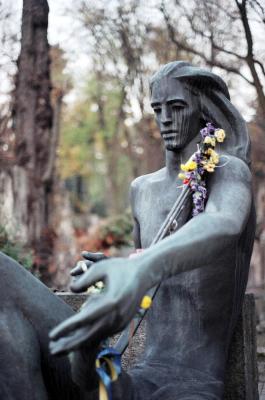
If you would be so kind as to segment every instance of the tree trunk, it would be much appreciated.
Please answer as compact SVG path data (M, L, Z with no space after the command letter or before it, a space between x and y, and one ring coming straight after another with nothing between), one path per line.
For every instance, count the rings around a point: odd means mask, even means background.
M243 0L241 4L236 0L236 2L240 15L245 34L247 47L247 51L246 62L250 70L253 80L255 88L257 93L257 97L259 102L260 110L265 117L265 95L262 83L257 72L255 63L254 58L253 48L254 46L252 34L249 23L249 18L247 14L247 4L246 0Z
M18 66L13 113L16 138L15 159L17 167L14 171L15 176L18 172L24 177L23 190L25 203L22 208L24 215L18 219L25 221L27 229L27 241L38 256L36 260L41 273L43 274L52 254L53 240L53 232L49 225L50 221L53 187L54 169L50 162L54 163L54 149L50 148L54 145L52 123L52 110L50 96L51 87L50 72L49 46L47 38L48 18L49 9L47 0L23 0L21 51L18 61ZM17 208L16 213L21 211Z

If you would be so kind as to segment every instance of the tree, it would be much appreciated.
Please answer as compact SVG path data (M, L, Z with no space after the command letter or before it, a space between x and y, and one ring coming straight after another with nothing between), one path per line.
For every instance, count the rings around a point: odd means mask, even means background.
M178 49L183 50L192 55L200 61L211 67L216 67L230 74L238 76L255 89L261 112L265 117L265 94L263 86L265 75L264 62L264 58L255 44L255 37L253 34L253 29L257 28L264 31L264 23L265 11L261 3L256 0L234 0L233 2L226 0L195 1L188 7L184 2L177 0L173 4L171 1L166 2L163 0L160 7L168 32L169 37ZM182 24L177 24L175 19L182 20ZM179 26L184 26L185 30L179 29ZM247 75L245 66L249 72Z
M123 98L122 88L119 87L119 80L102 77L98 78L99 70L89 79L78 101L73 105L68 107L63 123L60 151L60 169L62 178L67 179L67 185L75 196L74 203L76 210L87 211L87 207L83 207L86 202L92 209L96 202L101 203L108 212L114 214L120 212L126 202L123 198L128 184L128 175L132 175L131 164L121 145L124 139L123 134L124 122L120 115ZM81 185L89 195L83 197L83 190L79 190Z
M143 164L143 159L150 157L157 161L157 167L161 167L161 157L153 157L153 153L147 152L143 155L144 149L141 128L147 124L138 124L140 119L145 118L145 114L150 112L146 107L149 90L147 77L150 73L150 68L145 65L145 59L147 48L146 44L149 26L145 22L141 15L141 10L138 1L132 0L125 3L120 0L114 4L109 4L104 0L92 3L86 0L82 0L77 3L77 10L75 15L81 22L80 32L86 32L86 51L92 63L91 73L91 79L95 80L94 89L90 85L92 100L97 108L98 125L103 143L106 166L106 182L108 196L109 210L113 214L119 212L122 203L119 199L119 193L124 193L122 186L123 181L122 174L119 169L126 157L127 163L126 169L131 171L127 181L139 175ZM114 110L113 96L115 89L117 93ZM157 136L150 137L152 142L157 141ZM111 99L108 88L112 88ZM134 116L136 108L138 116ZM130 127L127 123L130 118ZM156 40L152 38L153 45ZM110 100L112 105L107 105ZM151 162L147 165L155 164Z
M36 262L45 281L45 271L53 251L53 231L50 225L50 217L52 212L54 169L54 143L52 135L53 115L50 96L51 88L49 46L47 38L48 18L49 9L47 0L24 0L23 4L22 23L21 49L18 61L18 67L14 97L13 115L15 138L15 164L12 171L14 185L20 185L15 187L14 200L14 215L19 225L24 227L23 234L27 239L28 244L34 249L36 256Z

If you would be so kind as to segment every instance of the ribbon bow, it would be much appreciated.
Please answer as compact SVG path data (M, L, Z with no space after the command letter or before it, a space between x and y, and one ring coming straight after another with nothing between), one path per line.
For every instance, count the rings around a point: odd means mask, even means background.
M99 400L112 400L112 395L111 386L112 382L116 381L121 372L121 356L119 352L109 346L98 353L95 363L96 367L96 371L99 377Z

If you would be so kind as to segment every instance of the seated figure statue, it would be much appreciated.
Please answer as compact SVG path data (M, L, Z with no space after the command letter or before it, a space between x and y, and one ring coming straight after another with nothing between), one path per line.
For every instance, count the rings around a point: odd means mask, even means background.
M96 356L102 341L125 328L137 312L142 299L149 289L162 282L146 318L147 336L144 354L128 372L123 371L112 387L113 400L222 400L224 391L224 379L227 354L231 336L240 312L247 281L250 258L254 239L255 219L249 165L249 140L244 120L229 100L228 90L222 79L211 72L191 65L186 62L172 62L161 67L151 80L151 102L165 147L165 167L158 171L138 178L131 185L131 198L135 227L134 232L135 246L145 250L134 258L111 258L94 263L71 285L74 292L82 292L97 281L104 280L105 288L102 293L91 296L78 315L15 262L2 254L0 258L1 282L0 305L0 399L97 399L97 377L94 366ZM202 139L200 133L207 123L224 130L227 137L219 148L220 160L213 173L206 173L206 188L208 193L204 211L192 217L192 194L183 209L181 227L163 240L148 248L175 201L182 191L182 181L178 177L181 165L189 159ZM48 346L50 330L50 352Z

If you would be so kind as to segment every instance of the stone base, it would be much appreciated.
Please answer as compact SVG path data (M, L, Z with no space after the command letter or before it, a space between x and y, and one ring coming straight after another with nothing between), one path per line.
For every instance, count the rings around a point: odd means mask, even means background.
M225 384L225 393L224 400L259 400L258 389L258 377L256 351L256 336L255 307L254 296L248 293L245 297L242 312L236 326L232 339L227 364L227 368ZM135 360L142 352L145 340L144 322L140 327L137 333L133 339L129 348L125 353L123 357L123 366L125 370L129 368ZM86 294L55 293L66 302L76 311L80 308L83 303L87 298Z
M258 378L256 344L256 332L255 305L254 296L251 294L246 294L243 305L242 312L238 321L231 341L229 355L227 363L227 368L225 386L225 400L259 400L258 389Z

